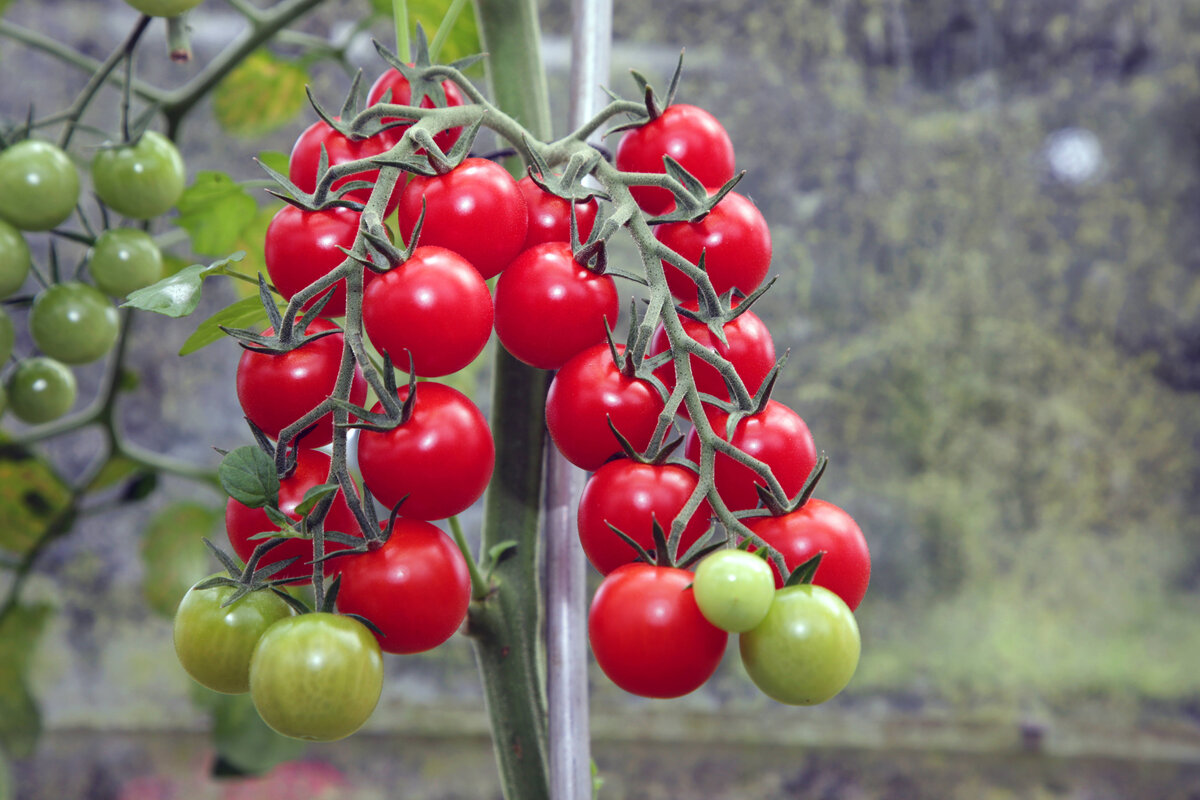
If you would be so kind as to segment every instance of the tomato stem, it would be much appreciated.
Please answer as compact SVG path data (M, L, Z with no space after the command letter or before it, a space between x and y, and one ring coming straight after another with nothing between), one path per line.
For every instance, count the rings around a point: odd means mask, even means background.
M482 573L465 537L461 523L457 515L453 515L447 519L454 539L466 562L470 576L472 588L472 599L478 601L485 599L491 588L487 579Z

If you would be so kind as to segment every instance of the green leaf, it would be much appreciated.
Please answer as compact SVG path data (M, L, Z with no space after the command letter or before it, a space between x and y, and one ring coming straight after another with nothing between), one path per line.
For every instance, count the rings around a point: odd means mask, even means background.
M169 277L149 286L131 293L121 307L131 307L153 312L176 318L191 314L199 304L204 279L213 275L227 274L229 262L240 261L244 253L238 252L210 265L194 264Z
M266 311L259 297L253 296L236 302L203 321L186 341L179 352L179 356L186 356L227 337L221 329L221 325L227 328L265 328L268 322ZM279 306L282 312L283 306Z
M478 53L482 50L473 3L468 3L459 15L438 56L438 62L447 63ZM450 4L447 0L406 0L410 27L414 30L419 22L428 33L430 41L434 38ZM392 0L371 0L374 10L381 15L392 17ZM409 53L401 53L402 60L408 61Z
M143 597L151 609L165 618L172 619L180 600L190 587L214 571L213 557L203 542L203 537L212 537L221 527L223 516L220 509L193 502L177 502L166 506L154 514L143 529L140 553L145 569L142 590Z
M301 740L284 737L270 729L260 718L248 694L234 695L222 695L212 692L213 697L205 703L211 708L214 716L213 743L219 758L244 775L257 775L265 773L281 763L298 758L305 751L306 743Z
M241 297L258 297L257 275L267 273L264 255L265 249L266 233L270 223L283 204L279 203L271 203L260 208L257 213L241 230L235 248L248 254L234 270L255 280L251 282L238 280L234 282L235 292Z
M217 120L227 133L238 136L257 137L270 133L288 124L307 105L305 87L311 80L307 71L296 63L278 58L264 48L253 53L223 79L213 94L213 108Z
M277 172L287 175L289 167L289 156L283 152L275 151L260 151L257 155L258 161Z
M0 624L0 747L19 759L31 755L41 728L40 710L26 683L26 676L39 638L52 611L51 607L45 604L34 606L19 606L13 609Z
M237 248L239 238L250 220L254 218L258 210L256 201L243 187L226 174L218 171L200 171L191 186L186 188L177 205L179 212L178 224L188 232L195 252L212 255L229 252Z
M235 500L251 508L260 508L269 504L276 506L280 483L273 460L258 447L247 445L234 450L223 459L219 469L219 479L227 494Z
M306 491L303 500L295 507L295 513L300 516L305 516L325 497L337 491L339 487L337 483L328 483L312 487Z
M70 490L49 464L23 446L8 443L6 438L0 433L0 521L0 550L23 556L39 541L49 524L65 511L70 502Z

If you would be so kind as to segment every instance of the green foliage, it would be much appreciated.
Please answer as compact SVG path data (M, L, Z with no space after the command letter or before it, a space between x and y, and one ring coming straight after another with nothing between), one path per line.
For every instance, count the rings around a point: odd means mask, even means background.
M24 555L42 539L48 528L68 507L71 501L70 490L49 464L25 447L8 442L7 437L0 433L0 520L0 550L14 555Z
M215 262L210 265L194 264L148 287L131 292L122 307L130 307L174 317L186 316L192 313L199 304L203 282L207 277L230 274L229 263L241 260L244 254L238 251L226 259Z
M213 571L213 558L202 540L221 530L222 515L219 509L191 501L171 503L157 512L147 523L142 533L141 557L147 573L143 581L143 596L151 609L165 618L172 618L181 598L191 586Z
M244 298L230 305L203 321L185 342L179 353L180 356L186 356L216 342L228 338L221 328L238 329L244 328L265 329L268 323L267 313L260 298L256 296ZM279 306L281 313L284 307Z
M444 43L438 57L439 63L447 63L481 52L481 46L473 3L468 3L459 16ZM419 23L427 33L431 41L435 36L449 5L449 0L406 0L407 9L411 27L415 27ZM392 14L392 0L370 0L375 12L390 18Z
M307 105L305 86L311 80L307 71L296 63L277 57L265 49L261 49L248 57L222 81L213 94L213 108L216 119L226 132L235 136L250 137L264 136L290 123Z
M226 174L214 171L201 171L191 186L187 188L178 203L179 214L178 224L190 234L194 252L217 257L235 250L248 224L248 220L254 220L258 213L257 203L249 193Z

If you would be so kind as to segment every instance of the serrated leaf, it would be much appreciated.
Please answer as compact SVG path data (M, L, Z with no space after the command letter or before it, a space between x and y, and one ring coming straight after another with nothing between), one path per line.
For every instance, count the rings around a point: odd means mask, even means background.
M153 312L176 318L189 315L199 304L204 279L214 274L225 274L229 263L239 261L244 254L239 252L210 265L194 264L169 277L149 286L131 293L121 307L130 307Z
M270 133L288 124L306 105L305 86L311 81L308 72L296 62L281 59L265 49L259 49L249 56L223 79L213 93L214 116L226 132L236 136L257 137Z
M25 447L9 443L0 433L0 521L0 550L17 555L24 555L35 545L52 521L65 511L70 502L70 491L50 465Z
M179 211L178 224L189 233L194 252L210 255L225 253L235 249L248 221L254 218L258 211L256 201L245 189L226 174L218 171L200 171L191 186L186 188L177 205Z
M204 699L212 710L214 719L212 739L219 757L245 775L257 775L265 773L281 763L298 758L304 751L306 743L301 740L285 737L273 731L262 721L248 694L223 695L212 692L213 697Z
M143 529L140 555L145 568L142 589L143 598L152 610L167 618L172 618L179 602L188 589L213 571L213 558L203 541L203 537L211 537L220 526L223 517L220 509L195 502L177 502L166 506L154 514Z
M260 151L257 155L258 161L263 164L278 172L287 175L289 167L289 158L288 154L277 151Z
M186 341L178 353L181 357L195 352L217 341L227 338L221 327L238 329L243 328L264 329L268 322L266 311L259 297L253 296L236 302L203 321Z
M276 505L280 484L273 460L259 448L252 446L243 446L229 453L223 460L218 471L220 483L230 497L250 508L260 508L269 504Z
M300 516L305 516L325 497L337 491L339 487L337 483L326 483L309 488L306 492L302 500L295 508L295 513Z

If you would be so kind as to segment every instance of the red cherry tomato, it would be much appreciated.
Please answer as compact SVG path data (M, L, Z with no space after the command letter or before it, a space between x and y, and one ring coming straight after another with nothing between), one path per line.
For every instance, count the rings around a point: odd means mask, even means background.
M495 290L495 328L501 343L517 359L541 369L558 369L574 356L590 346L605 341L605 318L610 327L615 327L619 313L619 300L612 276L596 274L574 260L570 245L562 242L551 242L539 245L524 252L513 261L500 277Z
M766 463L789 497L796 495L803 486L817 461L816 447L808 427L802 418L791 409L775 400L769 400L764 411L740 419L728 441L734 446ZM737 462L729 456L718 452L715 459L714 478L717 490L730 511L750 510L759 504L755 484L766 486L766 481L748 467ZM708 418L718 437L725 439L727 413L714 408L709 411ZM699 462L701 451L699 438L694 428L687 436L685 452L689 459Z
M420 520L398 518L386 543L377 549L338 558L342 581L336 604L342 613L360 615L374 624L385 635L377 637L383 652L409 654L433 649L451 637L466 618L471 592L469 571L464 557L452 539L434 525Z
M409 82L400 72L394 69L390 69L378 77L368 92L368 105L374 105L383 101L384 94L391 91L389 103L400 105L411 105L411 94ZM435 134L434 139L438 146L445 152L451 149L461 134L461 127L454 127ZM465 101L460 89L452 81L442 81L442 87L445 93L446 107L463 106ZM404 125L389 129L380 134L387 139L390 148L399 142L409 125ZM435 104L431 98L426 96L419 105L423 108L434 108ZM385 124L402 118L385 117L380 120Z
M866 540L859 526L845 511L833 504L812 497L803 506L788 514L750 519L746 521L749 528L781 553L788 569L794 569L821 551L824 555L813 578L813 583L825 587L839 596L853 612L858 607L868 588L871 570L870 555ZM783 581L776 567L771 563L777 588L782 587Z
M358 459L365 486L390 509L407 496L400 510L405 517L427 520L442 519L462 512L483 494L491 477L495 459L494 443L486 420L476 406L464 395L451 387L431 381L418 383L411 416L406 422L387 432L362 430L358 443ZM403 402L408 395L408 386L398 389L399 400ZM381 411L381 404L376 404L373 411Z
M288 205L275 214L266 232L264 258L271 281L286 300L341 265L346 257L339 247L352 248L357 234L360 215L353 210L337 207L311 212ZM321 315L327 317L338 317L346 314L346 291L344 283L339 283ZM365 269L364 280L369 282L375 273Z
M766 221L752 202L736 192L728 192L703 219L695 223L683 222L669 223L654 227L654 234L659 241L692 263L698 264L703 251L706 271L718 296L735 287L748 296L762 283L768 272L772 253L771 237ZM697 296L696 284L681 271L664 261L663 265L668 286L672 294L682 301L695 300Z
M665 109L660 116L640 127L627 131L620 140L615 155L617 169L628 172L665 173L663 155L669 155L705 186L718 188L733 177L735 164L733 145L726 131L714 117L703 109L688 104L674 104ZM639 206L649 214L661 214L674 206L674 196L667 190L655 187L632 187L631 191Z
M275 354L244 350L238 364L236 382L238 399L247 417L271 438L277 438L282 430L298 420L328 398L335 389L344 343L344 336L340 332L313 340L289 352ZM330 443L333 438L333 416L331 412L319 420L316 426L300 438L299 447L314 448ZM367 386L360 368L355 364L349 401L360 406L366 400ZM312 334L341 328L328 320L317 318L308 323L305 333ZM264 333L269 336L274 330L269 328Z
M589 640L598 664L612 681L627 692L645 697L664 698L680 697L697 689L717 670L725 649L728 635L707 621L700 612L689 585L694 575L686 570L637 563L622 566L607 576L595 594L589 613Z
M302 449L297 452L297 465L291 475L281 481L279 493L279 509L295 521L301 516L294 511L310 488L327 483L331 458L321 451ZM231 498L227 502L225 518L226 529L231 546L242 561L249 559L257 545L266 540L250 538L257 534L277 530L262 508L252 509ZM313 545L310 540L297 538L290 540L268 552L259 563L261 567L294 557L296 561L273 577L301 581L312 576ZM339 489L324 522L324 530L341 532L354 536L361 536L361 530L341 491ZM325 562L324 572L328 576L336 571L337 559ZM333 542L326 542L326 552L347 549L345 545Z
M527 249L541 243L556 241L570 243L570 204L567 200L545 191L527 176L517 182L527 205L529 222L528 230L522 250ZM594 198L585 202L574 203L580 241L585 241L592 231L598 211L598 202Z
M581 544L591 564L602 574L608 574L617 568L637 559L637 552L609 528L610 524L632 538L647 551L655 550L652 523L656 519L666 534L699 482L696 473L684 466L669 464L656 465L639 463L626 458L606 463L590 477L584 487L578 507L578 527ZM712 508L703 500L683 531L677 555L683 555L708 529Z
M470 364L483 349L492 332L493 304L487 284L470 263L453 251L433 246L419 246L406 262L375 278L364 292L363 321L367 335L380 352L388 352L397 368L408 370L407 354L411 354L415 374L426 377L437 377L455 372Z
M398 211L399 226L405 242L409 242L424 201L426 213L418 244L444 246L464 257L486 279L498 274L520 251L527 233L528 217L525 202L515 180L498 164L481 158L467 158L456 168L443 175L431 177L416 176L407 185L401 195Z
M290 156L288 177L297 187L306 192L313 192L316 187L322 147L324 145L330 167L349 162L378 155L390 149L391 143L381 135L357 140L346 137L322 120L318 120L308 127L295 142ZM366 181L375 182L380 172L376 169L360 172L334 182L332 188L336 189L350 181ZM371 189L363 188L348 193L345 198L366 204L370 200ZM395 208L404 178L403 174L387 203L387 214L391 213Z

